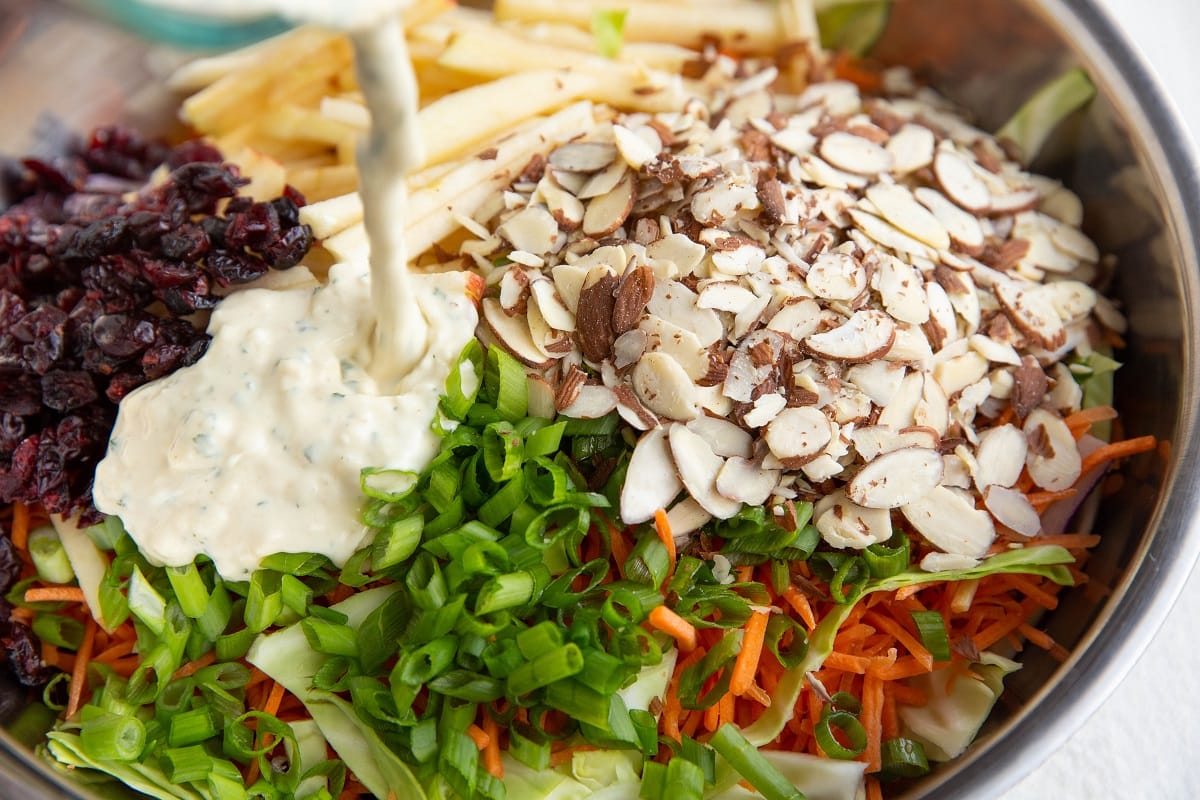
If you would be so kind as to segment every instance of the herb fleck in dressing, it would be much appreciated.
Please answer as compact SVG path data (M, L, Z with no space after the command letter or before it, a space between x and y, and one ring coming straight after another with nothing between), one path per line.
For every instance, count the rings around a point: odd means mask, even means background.
M371 466L420 471L438 450L438 436L430 429L449 370L472 335L478 319L462 272L410 277L409 285L429 332L427 353L394 388L381 387L361 365L374 339L369 270L362 262L335 265L328 285L280 291L250 290L228 297L214 312L208 331L214 336L207 354L196 364L136 390L123 401L107 455L97 468L94 495L98 509L121 517L142 553L157 564L182 565L206 553L226 579L245 578L267 556L279 552L315 552L341 563L363 544L366 528L359 522L361 468Z

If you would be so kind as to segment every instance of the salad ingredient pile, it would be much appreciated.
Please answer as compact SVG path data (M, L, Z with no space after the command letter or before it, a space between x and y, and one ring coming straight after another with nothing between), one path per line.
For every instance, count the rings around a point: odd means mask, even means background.
M52 767L161 798L739 798L880 798L970 747L1028 643L1062 659L1067 652L1035 625L1064 587L1086 582L1083 564L1098 538L1065 526L1113 462L1157 447L1151 436L1108 443L1112 370L1125 320L1099 290L1114 266L1081 231L1082 203L1068 189L1023 167L1051 126L1092 94L1078 71L1034 99L994 138L909 74L819 50L815 36L865 51L885 19L878 13L820 15L809 3L639 4L622 13L579 0L504 0L493 17L428 0L404 8L408 43L425 106L401 113L425 145L401 154L410 174L381 174L408 195L402 215L379 202L373 152L355 147L364 132L388 128L349 38L305 27L241 53L191 63L172 82L195 91L180 113L276 201L257 204L239 195L239 172L215 165L225 188L179 210L177 227L205 234L186 261L192 281L209 275L214 247L244 265L288 237L317 244L301 266L219 299L191 283L190 309L148 289L135 309L149 324L216 305L186 367L120 395L117 428L95 475L96 506L7 488L13 647L30 686L49 681L26 717L59 710L42 750ZM383 313L371 283L406 249L414 274L403 280L429 329L426 358L399 384L372 370ZM179 174L146 167L137 179L170 194ZM134 240L120 239L110 255L139 261ZM86 486L100 452L89 452L75 483ZM262 240L228 235L257 220Z

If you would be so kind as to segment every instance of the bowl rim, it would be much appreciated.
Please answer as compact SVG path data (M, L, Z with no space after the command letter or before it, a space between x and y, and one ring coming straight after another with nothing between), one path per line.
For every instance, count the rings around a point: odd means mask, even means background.
M1185 383L1175 427L1177 439L1154 513L1145 525L1148 533L1103 609L1067 660L1009 723L974 745L968 753L921 784L915 796L928 800L996 797L1036 769L1085 723L1128 674L1163 625L1200 557L1200 499L1200 396L1187 392ZM1185 380L1196 377L1200 358L1200 151L1152 67L1097 0L1023 0L1023 4L1038 15L1066 41L1130 129L1132 145L1166 214L1164 222L1178 270L1185 329L1191 331L1180 352ZM5 730L0 728L0 797L71 796L83 800L77 784L64 779Z
M1028 0L1024 3L1067 42L1129 129L1133 149L1165 214L1164 222L1177 270L1186 335L1181 352L1183 382L1171 459L1153 514L1146 523L1147 535L1102 609L1070 656L1002 729L976 742L968 753L921 785L914 796L927 800L998 797L1047 760L1088 719L1127 676L1165 622L1200 557L1200 409L1200 399L1187 389L1200 365L1200 151L1175 104L1147 60L1097 0Z

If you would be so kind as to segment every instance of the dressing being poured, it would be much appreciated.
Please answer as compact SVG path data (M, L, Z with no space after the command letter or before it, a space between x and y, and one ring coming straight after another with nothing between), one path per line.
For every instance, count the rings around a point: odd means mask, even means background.
M312 551L341 564L362 544L367 530L360 520L360 471L367 466L420 471L436 453L439 438L431 428L447 375L478 324L467 274L409 275L404 239L405 175L421 160L417 128L417 86L409 59L397 0L266 2L238 2L239 11L254 9L347 30L356 50L360 86L372 115L372 128L359 153L360 186L370 250L369 263L335 264L325 286L302 275L293 289L250 289L227 298L213 314L208 330L214 340L200 362L138 389L123 400L106 457L97 467L93 498L100 511L119 516L142 552L155 563L183 565L204 553L226 579L246 578L268 554ZM224 16L224 0L198 7L193 0L154 0L160 4Z

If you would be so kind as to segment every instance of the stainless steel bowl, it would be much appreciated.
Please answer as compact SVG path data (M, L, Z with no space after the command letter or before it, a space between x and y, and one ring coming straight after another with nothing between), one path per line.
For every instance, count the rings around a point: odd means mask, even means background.
M1200 375L1200 163L1168 101L1139 57L1092 0L899 0L876 54L883 61L906 64L974 112L981 127L994 130L1043 81L1076 64L1086 68L1102 92L1085 116L1055 136L1036 167L1064 179L1085 200L1087 232L1120 262L1111 291L1124 302L1131 324L1116 399L1129 435L1153 434L1171 443L1170 458L1143 458L1126 474L1121 490L1103 499L1093 527L1104 539L1088 566L1089 585L1070 591L1047 621L1049 632L1072 653L1063 664L1030 650L979 741L966 755L911 790L912 798L992 798L1030 772L1094 711L1128 671L1163 621L1200 553L1200 404L1195 393ZM171 100L153 83L154 65L166 58L126 33L103 27L47 0L5 0L0 19L0 152L22 152L35 145L34 126L41 112L51 112L79 129L114 118L161 126L170 120ZM0 730L0 797L88 797L86 792L49 771L9 735Z

